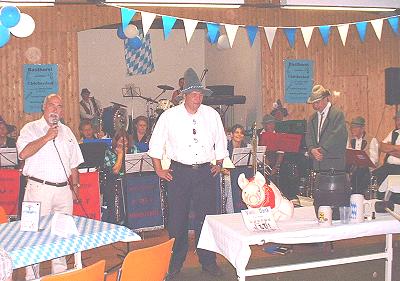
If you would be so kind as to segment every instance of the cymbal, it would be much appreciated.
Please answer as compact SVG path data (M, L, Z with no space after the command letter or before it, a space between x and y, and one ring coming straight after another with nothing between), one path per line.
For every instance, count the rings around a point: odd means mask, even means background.
M166 90L174 90L174 88L168 85L159 85L157 86L159 89Z
M127 106L119 103L113 102L109 102L112 103L114 105L125 108L127 108Z

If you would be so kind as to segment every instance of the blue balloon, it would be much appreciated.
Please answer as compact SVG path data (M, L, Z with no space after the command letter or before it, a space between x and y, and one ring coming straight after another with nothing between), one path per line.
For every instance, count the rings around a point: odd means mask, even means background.
M119 25L117 29L117 34L118 38L123 39L127 39L127 38L124 32L123 33L122 25Z
M9 29L0 24L0 48L4 46L9 41L10 37L10 33Z
M128 45L134 49L136 50L140 48L142 46L142 42L140 38L137 35L136 37L130 38L128 40Z
M6 28L10 28L15 26L19 23L20 19L20 12L18 8L13 6L5 6L1 9L0 14L0 18L2 25L6 27Z

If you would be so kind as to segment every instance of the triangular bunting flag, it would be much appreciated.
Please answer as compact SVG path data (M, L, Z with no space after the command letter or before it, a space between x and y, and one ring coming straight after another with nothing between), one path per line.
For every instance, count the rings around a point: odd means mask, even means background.
M134 16L136 12L136 11L131 9L125 8L121 8L121 16L122 28L124 32L126 28Z
M372 25L376 35L379 40L381 40L382 31L383 23L383 19L376 19L371 21L371 25Z
M294 47L295 41L296 28L284 28L284 32L286 36L290 46L292 48Z
M268 42L268 44L271 50L273 44L274 38L276 33L277 27L264 27L265 34Z
M357 22L356 25L357 30L359 34L360 39L363 43L365 41L367 26L367 22Z
M176 19L175 17L167 16L162 16L163 27L164 31L164 39L167 39L176 21Z
M156 16L156 14L145 12L141 12L142 20L143 30L144 36L146 35L152 24Z
M198 23L198 21L196 20L187 19L183 19L183 20L185 31L187 42L188 43L189 43L194 32Z
M349 28L349 24L342 24L344 25L339 25L337 26L340 37L343 44L343 46L345 46L347 38L347 36Z
M325 45L327 45L329 41L330 29L331 27L329 25L325 25L323 26L319 26L319 30L322 38Z
M389 23L391 26L393 31L397 34L399 34L399 30L398 27L399 23L399 19L397 16L395 17L388 18Z
M239 27L240 26L236 25L225 24L225 28L226 32L231 48L232 48L233 44L234 41L237 33L237 31Z
M215 44L217 42L219 33L219 24L213 23L206 23L208 32L208 36L210 40L211 44Z
M306 27L301 27L301 30L306 47L308 48L312 35L314 28L313 26L310 26Z
M248 36L250 43L251 46L253 46L254 41L258 31L258 26L246 26L246 28Z

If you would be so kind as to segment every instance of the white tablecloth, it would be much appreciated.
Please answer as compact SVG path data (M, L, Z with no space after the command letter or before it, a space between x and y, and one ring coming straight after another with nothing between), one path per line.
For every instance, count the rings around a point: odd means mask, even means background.
M13 261L13 269L18 268L75 253L120 241L136 241L142 239L138 235L126 227L89 219L82 217L73 217L80 234L67 238L63 238L50 233L50 224L52 215L41 218L40 232L20 232L20 221L13 222L5 224L0 224L0 247L7 251Z
M240 272L245 270L251 255L250 245L256 245L271 242L289 244L310 243L332 241L392 233L400 233L400 223L388 214L378 214L375 220L365 222L356 224L341 224L340 221L334 221L333 225L328 227L320 227L315 216L314 207L305 207L301 208L295 208L294 216L290 221L278 222L279 230L271 232L252 232L246 229L241 213L206 216L197 247L219 253L227 258L234 267Z

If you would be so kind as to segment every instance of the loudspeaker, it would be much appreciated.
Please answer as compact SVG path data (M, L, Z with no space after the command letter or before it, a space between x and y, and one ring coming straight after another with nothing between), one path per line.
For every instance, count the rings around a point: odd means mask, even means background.
M400 104L400 68L398 67L392 67L390 68L386 68L385 71L385 103L388 105L395 105Z

